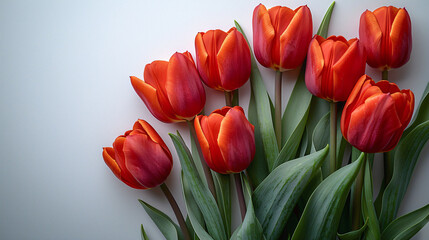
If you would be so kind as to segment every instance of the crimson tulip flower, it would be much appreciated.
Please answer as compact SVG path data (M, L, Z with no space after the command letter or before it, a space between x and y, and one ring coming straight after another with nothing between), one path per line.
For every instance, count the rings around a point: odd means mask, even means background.
M172 155L164 142L150 124L143 120L139 120L134 123L133 129L128 131L123 135L116 138L112 147L103 147L103 157L105 162L115 175L119 179L129 186L138 189L144 189L153 188L163 183L169 175L172 168Z
M359 40L355 38L347 41L343 36L331 36L325 39L317 34L311 42L308 51L305 78L306 86L311 93L316 96L333 102L346 101L356 82L364 74L366 65L365 56L363 49L360 45Z
M409 90L400 90L396 84L383 80L376 83L367 75L363 75L358 81L346 103L342 114L341 123L341 130L345 139L353 146L361 151L369 153L382 152L386 152L391 150L397 145L404 130L410 122L414 107L414 94Z
M189 52L181 53L174 53L169 61L155 61L145 66L144 75L144 81L131 75L131 84L136 92L146 105L151 113L160 121L169 123L190 120L194 118L196 114L200 113L204 107L206 98L205 91L191 55Z
M195 39L196 58L197 68L204 83L211 88L224 91L232 91L239 88L247 82L250 76L251 70L251 62L250 51L246 41L242 34L235 28L232 28L227 32L218 29L216 30L210 30L205 33L201 32L198 33Z
M275 70L283 71L296 68L302 64L306 56L308 47L313 34L312 17L310 10L307 6L301 6L294 10L287 7L276 6L267 10L264 5L260 4L254 9L253 16L253 44L255 55L260 64L267 68L271 68Z
M200 144L207 165L213 170L221 174L234 173L240 172L247 168L253 159L255 151L254 127L246 118L243 109L238 106L234 107L226 107L214 111L208 116L198 115L194 122L197 138Z
M405 8L398 8L391 6L387 7L385 6L379 8L372 12L367 9L361 16L360 21L359 32L360 38L366 50L367 56L367 62L371 67L378 68L382 70L400 67L409 61L412 47L411 19Z

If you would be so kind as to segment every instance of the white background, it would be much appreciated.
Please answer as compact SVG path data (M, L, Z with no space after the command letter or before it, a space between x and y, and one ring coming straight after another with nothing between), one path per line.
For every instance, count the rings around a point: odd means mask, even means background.
M159 189L142 191L129 188L115 177L104 163L101 155L103 146L110 146L115 138L131 127L137 118L143 118L153 125L164 139L174 155L174 168L167 182L183 210L179 180L179 166L173 146L167 134L179 129L188 140L185 124L165 124L157 121L134 92L129 81L130 74L142 77L144 65L158 59L167 60L176 51L182 52L188 50L194 55L194 38L197 32L218 28L226 30L233 26L233 20L237 20L251 39L251 22L253 9L260 2L254 1L47 1L1 0L0 5L0 110L1 114L0 135L1 166L0 171L0 239L140 239L139 225L144 224L151 239L163 238L136 199L140 198L166 211L173 218L173 214ZM360 14L367 9L373 10L383 5L405 6L411 15L413 30L413 50L410 62L401 68L390 72L390 79L401 87L413 89L418 103L428 80L429 68L428 2L424 0L404 1L338 0L334 10L329 34L342 35L348 38L357 37ZM427 145L417 166L399 214L422 207L429 202L427 183L429 179L429 151ZM264 1L267 8L283 4L293 8L307 3L312 12L315 32L331 0ZM223 95L208 88L207 112L223 106ZM284 102L288 99L297 71L284 74L285 87ZM274 73L261 68L268 90L272 95ZM250 84L246 84L241 92L241 104L247 109ZM429 239L429 227L426 226L414 239ZM375 80L380 78L380 72L368 68L368 72ZM238 225L238 217L234 216L234 225Z

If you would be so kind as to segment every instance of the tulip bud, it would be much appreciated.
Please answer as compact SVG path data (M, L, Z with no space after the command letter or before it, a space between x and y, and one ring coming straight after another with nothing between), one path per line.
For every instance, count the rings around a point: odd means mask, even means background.
M132 188L141 189L146 189L155 187L163 183L171 172L173 162L171 153L164 142L155 130L145 120L138 120L134 125L132 130L127 131L124 135L117 137L113 144L113 147L107 147L103 148L103 157L105 162L115 175L119 179Z
M363 75L359 80L353 90L344 107L341 120L341 130L345 139L353 146L361 151L369 153L382 152L386 152L392 150L398 143L405 128L410 122L414 107L414 94L409 90L400 90L396 84L383 80L376 83L367 75Z
M146 65L144 72L144 81L134 76L130 77L133 88L146 105L151 113L159 120L166 123L191 120L199 113L201 112L205 104L206 97L205 92L198 73L191 55L189 52L181 53L176 53L172 55L169 61L156 61Z
M197 137L201 147L207 165L213 170L223 174L240 172L247 168L253 159L255 151L254 127L246 118L242 108L238 106L234 107L226 107L214 111L208 116L197 116L194 122Z
M308 51L306 67L305 80L307 88L313 95L326 100L335 102L346 101L348 97L359 77L363 75L365 71L365 57L363 49L360 45L359 40L355 38L348 41L343 36L331 36L326 39L320 36L316 35L311 42Z
M205 33L201 32L197 34L195 40L196 58L197 68L204 83L211 88L224 91L231 91L237 89L246 83L250 77L251 67L251 62L250 51L246 41L242 34L235 28L231 28L227 33L221 30L211 30Z
M396 68L400 67L409 61L412 47L411 21L408 13L405 8L388 7L384 6L379 8L372 12L367 10L361 15L360 21L359 32L360 38L367 54L367 62L369 66L383 70L391 68Z
M294 69L300 66L303 62L306 56L308 47L313 34L312 18L310 10L307 6L301 6L294 10L287 7L276 6L268 10L260 3L255 9L253 13L253 45L256 58L260 64L267 68L271 68L275 70L284 71L290 69Z

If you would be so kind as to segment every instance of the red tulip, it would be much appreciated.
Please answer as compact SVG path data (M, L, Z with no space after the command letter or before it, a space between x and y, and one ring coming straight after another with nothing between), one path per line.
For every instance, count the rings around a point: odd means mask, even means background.
M103 157L105 162L115 175L119 179L129 186L138 189L146 189L155 187L163 183L171 172L173 162L171 153L157 132L145 120L138 120L134 125L132 130L127 131L124 135L117 137L113 144L113 147L107 147L103 148Z
M307 53L307 50L313 34L312 18L310 10L307 6L301 6L294 10L287 7L276 6L268 10L260 3L255 9L253 13L253 43L255 55L260 64L268 68L283 71L296 68L302 64Z
M306 85L309 91L314 95L320 98L335 102L342 101L346 101L348 97L359 77L363 75L365 71L365 57L363 49L360 45L359 40L355 38L348 41L343 36L331 36L326 39L320 36L316 35L311 42L308 51L305 78Z
M397 68L407 63L410 57L412 46L411 21L408 13L405 8L398 8L390 6L388 7L381 7L372 12L367 10L361 15L360 22L359 33L361 41L367 52L367 62L371 67L383 69Z
M207 165L213 170L223 174L240 172L247 168L253 159L255 151L254 127L246 118L242 108L238 106L234 107L226 107L214 111L208 116L197 116L194 122L197 137L201 147Z
M344 137L351 145L364 152L370 153L390 151L396 146L405 128L410 122L414 107L414 94L409 90L400 90L396 84L383 80L376 83L367 75L363 75L358 81L346 103L342 114L341 123L341 129Z
M163 122L174 122L192 120L196 114L200 113L204 107L206 98L204 89L197 71L194 62L190 53L186 52L182 54L177 52L171 56L170 61L156 61L146 65L144 72L144 81L134 76L130 77L132 85L136 92L146 105L152 114L159 120Z
M235 28L231 28L227 33L221 30L211 30L205 33L201 32L196 35L195 42L197 68L205 84L211 88L224 91L231 91L237 89L246 83L250 77L251 65L250 51L246 41L242 34Z

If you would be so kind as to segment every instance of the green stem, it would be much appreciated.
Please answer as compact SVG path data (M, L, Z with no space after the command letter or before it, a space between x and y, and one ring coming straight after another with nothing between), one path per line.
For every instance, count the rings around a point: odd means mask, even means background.
M197 147L201 163L204 173L208 186L208 187L214 198L217 202L215 186L214 183L213 178L211 174L210 170L205 161L202 152L201 147L197 138L195 129L194 125L195 117L194 119L191 123L191 121L187 121L189 128L191 131L191 136L194 140Z
M225 100L226 106L232 107L233 106L232 103L232 96L233 96L231 91L224 91L225 95Z
M275 127L274 125L275 130L278 149L281 150L282 131L281 126L282 128L281 116L282 108L281 104L282 96L282 72L278 71L276 71L275 80Z
M354 190L353 208L352 217L352 230L356 230L360 228L361 218L361 199L363 183L364 180L365 166L367 159L367 155L368 154L364 153L364 161L360 169L356 179L355 181Z
M332 173L337 170L336 169L336 149L337 129L337 103L335 102L330 102L330 147L329 145L330 153L330 173Z
M189 233L184 219L179 207L178 207L177 203L174 198L174 197L165 183L164 183L160 185L160 187L171 206L176 217L182 232L184 236L185 240L191 240L190 234Z
M382 72L382 80L388 80L388 70L386 69L385 68Z
M238 199L240 209L242 220L244 220L246 212L246 208L245 201L243 193L243 188L241 180L240 173L235 173L234 176L235 183Z
M385 152L383 153L384 167L384 180L386 185L389 183L393 173L393 164L392 160L391 155L389 152ZM388 70L386 69L385 68L382 72L382 80L388 80Z

